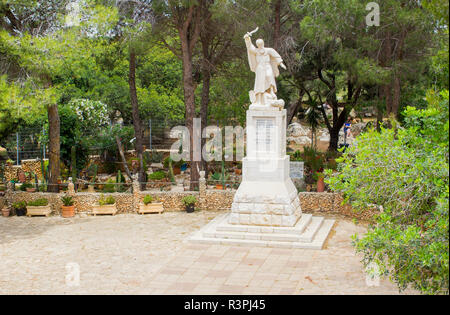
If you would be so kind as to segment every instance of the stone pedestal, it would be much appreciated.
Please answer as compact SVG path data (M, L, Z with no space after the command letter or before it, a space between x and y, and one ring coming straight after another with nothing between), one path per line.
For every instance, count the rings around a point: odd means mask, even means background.
M244 224L265 226L294 227L301 215L301 209L297 191L290 177L290 170L289 157L286 153L286 110L270 109L272 110L247 110L247 156L243 161L243 175L242 182L235 196L229 221L230 224Z
M325 242L334 224L334 220L328 220L321 217L314 217L310 214L302 214L298 193L290 177L290 165L289 158L286 154L286 110L280 110L276 108L254 106L247 113L247 156L243 161L243 180L234 198L231 213L221 215L190 237L190 241L195 243L233 245L256 247L300 248L309 249L322 249Z

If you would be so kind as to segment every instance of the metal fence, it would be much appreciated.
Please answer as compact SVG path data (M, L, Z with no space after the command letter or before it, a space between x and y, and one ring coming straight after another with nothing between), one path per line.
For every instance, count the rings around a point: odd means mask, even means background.
M22 160L48 157L48 147L42 140L48 132L44 127L36 127L32 128L19 128L16 132L12 133L5 138L0 140L0 146L6 149L8 158L14 161L14 164L20 165ZM147 150L168 150L176 139L170 139L170 130L178 124L170 124L163 121L153 120L149 120L143 123L144 130L143 133L143 144ZM94 155L100 153L104 148L98 145L89 148L90 154ZM93 134L86 130L84 135L89 138ZM133 148L132 144L126 146ZM132 127L131 124L125 127ZM182 123L177 125L184 125Z

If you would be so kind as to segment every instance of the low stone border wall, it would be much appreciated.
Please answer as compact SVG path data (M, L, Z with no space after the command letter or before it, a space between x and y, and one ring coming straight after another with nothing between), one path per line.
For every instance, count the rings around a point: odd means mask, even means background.
M299 197L303 213L311 213L334 214L344 215L345 216L365 220L371 220L373 216L378 212L374 209L365 211L362 213L354 211L350 204L343 204L343 196L339 193L328 193L306 192L299 193Z
M154 192L148 191L135 194L129 193L123 193L103 194L105 196L112 195L116 200L118 213L132 213L136 212L136 208L146 195L151 195L163 203L165 211L184 211L184 206L182 200L185 196L192 195L196 196L198 200L197 209L209 211L226 210L230 210L236 190L206 190L201 186L200 192L167 192L163 191ZM350 205L343 204L343 199L341 195L337 193L326 193L303 192L298 193L303 213L339 214L344 216L366 220L370 220L376 212L368 210L362 213L356 213ZM61 199L64 193L55 194L51 193L32 193L17 191L8 191L4 197L0 197L4 199L3 203L10 205L15 202L22 201L31 201L42 198L48 199L54 213L60 213ZM74 199L76 208L78 213L91 213L93 205L97 203L102 194L98 193L76 193L72 195Z

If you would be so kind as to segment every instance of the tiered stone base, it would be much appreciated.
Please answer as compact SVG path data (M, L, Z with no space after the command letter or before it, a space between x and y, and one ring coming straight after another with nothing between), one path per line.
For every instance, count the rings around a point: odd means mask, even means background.
M275 182L267 181L249 182L251 181L243 181L240 186L234 198L232 206L232 212L229 218L229 223L232 224L285 227L294 227L301 215L301 209L297 191L291 180L289 180Z
M229 221L230 214L225 214L219 216L189 238L190 242L206 244L216 244L257 247L290 248L315 249L321 250L335 222L334 220L325 219L322 217L314 217L309 214L303 214L296 224L292 227L259 226L230 224Z

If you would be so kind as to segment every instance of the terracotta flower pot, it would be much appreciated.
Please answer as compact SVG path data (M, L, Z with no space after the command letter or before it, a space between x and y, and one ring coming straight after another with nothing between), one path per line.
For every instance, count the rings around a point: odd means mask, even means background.
M242 169L235 169L235 174L237 175L241 175L242 173Z
M216 187L217 190L224 190L224 186L220 184L217 184Z
M181 173L181 168L177 167L173 167L173 174L176 175L180 175Z
M5 217L9 217L10 215L10 209L3 209L1 210L2 212L2 216Z
M74 217L75 213L75 206L62 206L62 215L65 219L66 218Z
M36 188L32 187L34 188L26 188L27 193L28 192L32 192L30 193L36 192Z
M319 177L318 181L317 182L317 192L319 192L320 193L325 191L325 184L324 179L323 177Z

